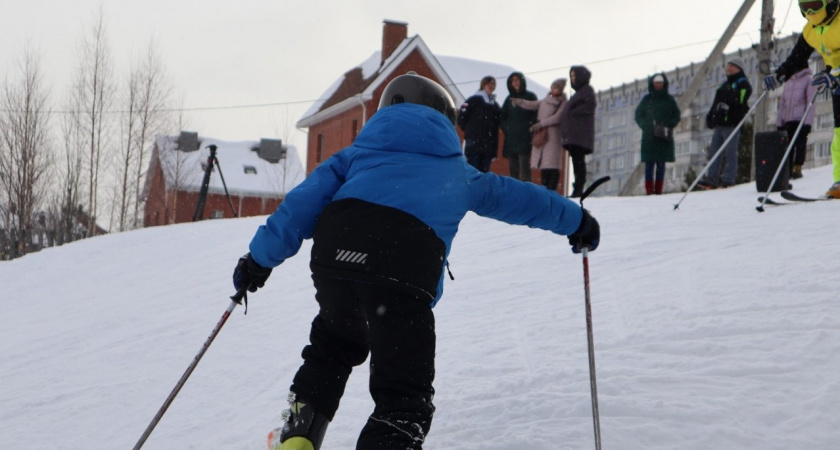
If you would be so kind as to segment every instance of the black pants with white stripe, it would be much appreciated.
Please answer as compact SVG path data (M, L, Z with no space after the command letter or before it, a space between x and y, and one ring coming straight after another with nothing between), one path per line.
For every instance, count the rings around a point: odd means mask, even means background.
M434 408L432 401L434 392L435 320L427 299L389 286L338 278L314 272L313 277L320 309L312 324L309 344L302 352L304 362L295 376L291 389L300 401L309 402L320 413L333 420L352 368L363 363L370 352L370 372L369 389L376 406L358 440L356 449L420 449L431 424Z

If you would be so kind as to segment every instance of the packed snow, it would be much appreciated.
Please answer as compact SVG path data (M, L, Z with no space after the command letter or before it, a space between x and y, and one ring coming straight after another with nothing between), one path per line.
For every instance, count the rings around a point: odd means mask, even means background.
M674 210L682 194L645 197L596 197L584 202L603 227L601 247L589 255L601 437L604 449L795 449L840 449L840 312L837 225L840 202L807 203L755 210L757 194L754 183L723 190L692 193ZM265 216L151 228L93 238L0 263L3 313L0 317L0 449L124 449L133 447L230 303L232 269ZM453 275L437 308L437 411L425 449L594 449L581 256L570 253L565 237L468 215L455 239L450 259ZM264 449L267 432L276 427L316 309L308 266L309 241L298 254L275 270L264 289L250 296L248 313L238 306L145 445L143 449ZM323 450L351 449L373 405L367 391L367 366L355 369L338 413L328 430ZM820 195L831 182L831 166L809 170L793 184L800 195Z

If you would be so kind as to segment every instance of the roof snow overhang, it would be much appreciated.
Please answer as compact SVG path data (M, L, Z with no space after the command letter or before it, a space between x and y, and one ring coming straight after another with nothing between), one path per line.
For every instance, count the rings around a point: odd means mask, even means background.
M384 61L371 80L362 91L343 100L329 107L304 117L295 124L299 128L307 128L360 106L365 102L373 99L373 94L385 81L390 80L393 73L407 57L416 50L426 63L442 85L452 97L456 105L460 105L464 101L464 97L455 85L437 58L418 34L410 38L405 39L389 58ZM322 106L330 95L324 95L325 99L319 102ZM334 83L334 87L341 83Z

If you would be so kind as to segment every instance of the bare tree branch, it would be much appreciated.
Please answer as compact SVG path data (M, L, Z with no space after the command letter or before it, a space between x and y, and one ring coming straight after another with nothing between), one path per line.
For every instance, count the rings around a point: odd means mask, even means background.
M47 96L41 73L40 58L32 49L26 49L18 65L19 79L12 81L7 79L3 86L0 101L3 111L0 115L0 183L6 205L5 222L8 228L16 229L17 245L11 252L15 255L27 254L31 249L33 221L35 214L42 206L48 188L45 177L52 163L48 122Z

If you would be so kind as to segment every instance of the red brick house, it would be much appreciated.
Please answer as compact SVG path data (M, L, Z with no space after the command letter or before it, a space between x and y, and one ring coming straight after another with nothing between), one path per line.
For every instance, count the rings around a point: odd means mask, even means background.
M385 20L383 24L382 48L358 66L351 69L338 79L303 116L296 124L298 128L308 128L306 167L307 174L312 172L318 164L345 147L351 144L368 119L375 113L383 90L392 79L409 71L413 71L438 82L450 93L457 107L478 90L480 79L487 75L495 76L497 80L496 100L501 106L508 94L506 83L508 75L516 69L509 66L457 57L442 56L433 54L419 35L407 37L408 23ZM504 136L500 131L500 144L497 158L491 166L491 171L501 175L509 175L508 160L500 155ZM541 99L547 94L548 89L528 79L528 88ZM558 191L564 195L568 168L563 166ZM534 170L532 176L533 181L540 182L539 170ZM463 141L463 133L458 129L459 135Z
M258 141L229 142L203 137L199 137L197 133L183 132L178 136L156 136L143 194L145 202L144 227L193 221L211 145L215 145L218 165L214 164L211 174L202 218L225 218L246 216L265 215L272 213L282 201L286 193L304 179L304 171L295 147L283 145L278 139L262 139ZM230 200L221 181L223 177Z

